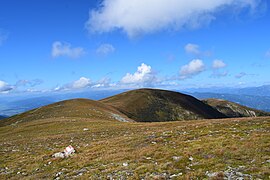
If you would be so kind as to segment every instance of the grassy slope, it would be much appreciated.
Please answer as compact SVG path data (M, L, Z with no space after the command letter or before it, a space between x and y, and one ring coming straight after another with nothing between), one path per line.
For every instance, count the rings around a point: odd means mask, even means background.
M270 175L270 163L265 162L270 159L270 118L252 118L186 121L174 122L152 123L125 123L89 118L80 118L51 118L21 123L16 126L10 126L0 127L0 179L39 179L43 178L51 179L56 177L56 173L61 172L60 178L106 179L107 177L135 179L145 178L150 179L162 179L164 173L169 176L177 173L179 179L189 179L197 177L208 178L205 172L219 172L220 178L228 167L239 168L241 173L252 175L253 178L267 179ZM78 152L73 156L66 159L53 159L51 155L62 150L71 143ZM123 166L123 163L128 163L128 166ZM83 131L86 127L89 131ZM193 160L189 160L192 156Z
M220 99L207 99L202 101L213 107L222 113L228 116L229 117L248 117L265 116L270 116L270 113L269 113L251 108L235 103L228 101Z
M130 91L114 96L101 100L105 104L111 105L132 119L139 121L162 121L183 120L187 120L215 118L226 117L216 110L193 97L183 94L175 92L162 90L152 89L140 89L131 91Z
M124 115L120 113L120 112L109 106L99 102L87 99L72 99L74 100L69 100L63 101L42 107L17 115L11 117L7 119L0 121L0 126L8 125L13 123L14 124L23 122L27 122L40 119L55 118L63 118L67 117L82 118L97 118L102 120L103 119L111 119L111 113L116 114L127 119L129 119Z

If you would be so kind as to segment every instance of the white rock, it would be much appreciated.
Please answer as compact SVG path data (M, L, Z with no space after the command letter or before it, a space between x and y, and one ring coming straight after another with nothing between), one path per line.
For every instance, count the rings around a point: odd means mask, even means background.
M195 159L193 157L189 157L189 160L192 161Z
M212 178L217 176L219 174L217 172L211 173L207 171L205 174L209 177L213 177Z
M128 163L126 162L122 164L124 165L122 166L127 167L128 165Z
M174 174L170 176L170 178L179 177L177 176L182 176L184 174L182 173L177 173L179 174Z
M174 161L178 162L182 157L180 156L174 156L172 157Z
M57 172L55 176L58 177L62 174L64 173L62 172L58 172L58 174Z
M84 128L83 131L88 131L89 129L88 128Z
M61 152L57 152L59 153L55 153L54 155L51 155L55 158L65 158L65 153Z

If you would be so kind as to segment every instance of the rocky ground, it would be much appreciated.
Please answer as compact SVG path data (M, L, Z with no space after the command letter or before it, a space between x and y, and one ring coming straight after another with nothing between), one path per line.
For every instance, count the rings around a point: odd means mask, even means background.
M40 120L0 127L0 179L82 179L181 179L270 179L270 118L252 118L190 121L159 123L133 123L110 121L105 121L81 118L54 118ZM64 150L67 145L72 145L76 151L73 155L66 158L55 158L51 155Z

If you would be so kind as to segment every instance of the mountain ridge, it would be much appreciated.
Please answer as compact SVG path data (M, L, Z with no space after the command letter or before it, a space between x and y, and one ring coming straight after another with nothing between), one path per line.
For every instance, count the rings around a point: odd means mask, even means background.
M221 99L215 99L212 98L203 100L202 101L211 106L220 112L231 118L238 117L251 117L266 116L270 116L270 113L262 111L252 108L247 107L236 103Z
M226 118L226 116L212 108L211 106L207 105L195 98L189 95L184 94L177 92L165 90L144 88L144 89L133 90L129 91L110 97L101 100L99 101L114 107L124 114L126 114L128 117L137 121L147 122L160 121L188 120L195 119L207 119L222 118Z
M212 102L200 101L192 96L177 92L165 90L144 88L125 92L97 101L93 100L80 98L62 101L41 107L1 120L0 126L11 125L15 125L19 123L49 118L77 118L109 120L114 120L127 122L131 122L135 121L140 122L155 122L176 121L187 120L210 119L215 119L239 117L266 116L270 115L270 113L267 113L226 101L231 106L237 106L237 109L242 109L237 112L232 108L228 110L228 106L220 108L222 105L221 100L212 100ZM226 107L228 111L223 111Z

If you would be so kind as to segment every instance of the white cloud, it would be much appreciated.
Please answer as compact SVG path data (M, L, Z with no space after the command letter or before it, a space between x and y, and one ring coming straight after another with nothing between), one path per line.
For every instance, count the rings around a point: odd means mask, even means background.
M185 49L186 53L195 55L199 55L201 53L199 49L199 46L196 44L192 44L190 43L186 45L184 49Z
M70 44L68 43L63 43L61 42L57 41L53 43L52 47L52 51L51 53L52 57L57 58L55 57L65 56L71 58L78 58L85 54L85 52L83 48L82 47L78 47L72 48Z
M96 53L100 55L107 55L114 52L115 50L114 46L110 44L103 44L101 45L97 48Z
M166 29L177 30L183 28L196 28L208 24L216 18L215 15L221 10L225 8L230 10L235 8L242 9L247 7L253 10L256 8L260 1L256 0L205 0L201 1L197 0L155 0L103 0L99 7L95 10L91 10L89 14L89 19L86 23L86 28L91 32L97 32L102 33L121 29L131 37L141 34L150 33Z
M0 93L6 93L14 89L15 88L9 85L5 82L0 80Z
M153 74L151 66L147 65L143 63L137 68L137 71L133 74L128 73L121 79L121 83L126 84L149 84L153 83L156 79L155 75Z
M198 59L194 59L196 60L193 60L188 64L181 67L180 71L180 75L181 79L184 79L198 74L204 71L205 70L205 66L202 60Z
M75 89L80 89L88 87L91 85L91 80L87 78L83 77L79 78L81 79L75 81L71 84L70 88Z
M226 67L226 64L221 60L214 60L212 66L213 69L220 69Z
M85 89L83 88L91 87L92 83L90 79L85 77L81 77L81 78L77 80L70 83L66 84L62 86L56 86L58 87L54 88L54 91L59 91L74 90Z
M95 84L91 87L94 88L107 88L112 86L111 81L111 79L107 77L105 77L101 79L94 83Z

